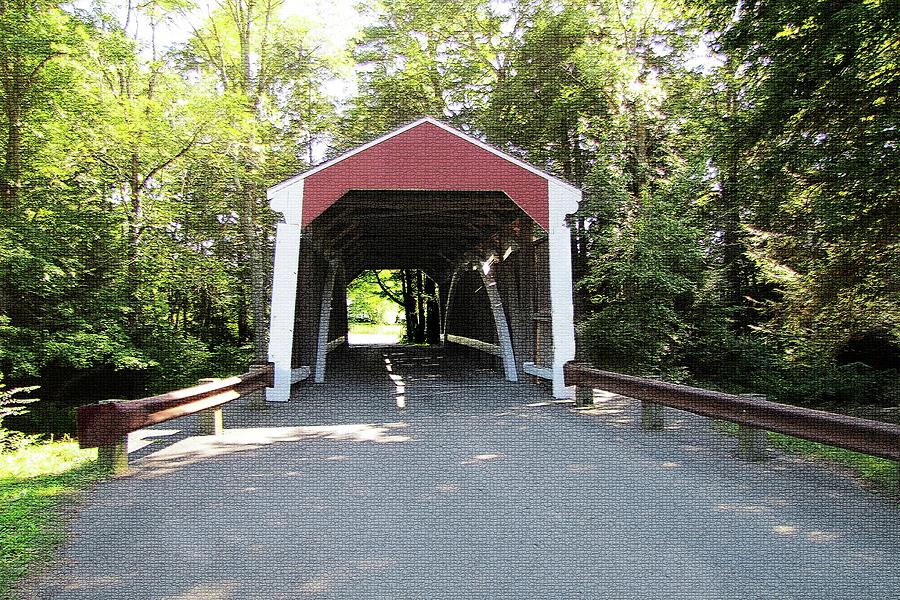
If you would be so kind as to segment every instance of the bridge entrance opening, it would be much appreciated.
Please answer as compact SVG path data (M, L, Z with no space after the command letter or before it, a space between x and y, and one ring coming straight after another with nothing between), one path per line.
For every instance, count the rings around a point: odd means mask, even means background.
M360 339L360 289L374 286L396 305L401 337L410 343L463 345L494 358L498 373L511 382L527 376L551 381L557 398L572 394L564 384L562 366L574 357L570 236L565 217L576 210L581 194L576 188L429 117L416 122L269 189L270 205L285 216L277 228L269 355L275 366L275 387L266 395L270 401L289 400L292 384L306 378L324 382L329 352Z
M386 270L373 269L363 271L347 285L348 330L347 341L349 345L381 345L405 343L410 344L428 344L433 345L441 343L441 332L440 297L437 283L423 271L418 269L404 269Z

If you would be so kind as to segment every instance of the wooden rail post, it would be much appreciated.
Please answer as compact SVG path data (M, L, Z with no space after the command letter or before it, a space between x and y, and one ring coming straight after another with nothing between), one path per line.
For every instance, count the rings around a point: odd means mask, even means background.
M585 385L576 386L575 401L576 407L581 407L591 405L593 404L593 388Z
M641 419L641 428L649 430L663 430L665 427L665 407L657 403L646 401L641 401L642 414Z
M222 405L220 405L202 411L198 413L199 421L199 435L210 436L222 435L224 430ZM212 383L220 380L215 378L204 378L199 380L199 384Z
M665 430L665 418L666 414L664 405L657 403L641 399L641 428L647 430ZM660 376L647 376L647 379L655 380L659 380Z
M246 393L249 403L249 408L257 410L262 410L267 408L266 396L266 392L264 388ZM254 362L249 365L249 373L256 373L270 368L270 363L264 362L262 363Z
M756 427L750 425L738 424L736 436L738 444L738 455L745 460L754 461L762 461L767 459L768 432L764 429ZM763 401L767 400L767 396L762 394L742 394L739 396L754 400L758 400Z
M128 471L128 436L127 434L118 438L114 443L98 447L98 455L97 462L100 469L105 473L112 475L119 475ZM119 402L122 400L114 399L102 400L97 404L105 404Z
M768 432L766 430L746 425L738 425L736 436L738 444L738 454L746 460L755 461L762 461L768 458L767 451Z

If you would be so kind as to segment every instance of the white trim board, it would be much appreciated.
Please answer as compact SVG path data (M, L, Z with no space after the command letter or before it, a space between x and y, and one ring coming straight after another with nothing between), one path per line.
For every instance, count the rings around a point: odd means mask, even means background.
M291 384L295 384L306 379L310 376L311 372L310 366L302 366L297 368L293 368L291 371Z
M527 374L548 380L553 380L553 368L539 367L532 362L525 362L523 365L523 371Z
M326 344L326 352L329 353L333 351L345 343L346 340L344 336L340 336L330 341Z
M446 334L445 337L446 341L466 346L497 356L503 356L499 345L493 344L472 338L450 334Z

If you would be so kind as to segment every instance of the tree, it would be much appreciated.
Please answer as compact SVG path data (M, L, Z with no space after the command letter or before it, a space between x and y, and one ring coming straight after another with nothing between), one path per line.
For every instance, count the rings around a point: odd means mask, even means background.
M156 272L146 264L150 258L146 249L145 233L168 225L171 216L164 188L164 176L200 144L208 143L211 133L222 126L220 115L221 106L209 88L195 83L191 86L159 56L153 43L149 61L141 58L140 41L127 32L128 24L146 17L153 28L159 16L150 9L159 7L152 4L143 10L130 8L122 24L104 19L105 31L100 39L96 72L102 100L102 129L94 129L94 143L89 155L107 170L107 178L115 187L118 196L111 200L123 207L127 225L129 248L127 279L131 297L130 323L133 327L139 323L147 304L153 301L152 286L147 284Z
M745 104L730 127L750 192L743 201L746 222L753 236L753 257L785 294L776 321L781 332L796 340L793 351L814 362L833 360L847 346L879 331L900 345L900 306L898 302L897 197L897 109L888 99L897 95L898 77L891 58L897 51L900 25L894 5L875 2L848 5L810 2L747 3L736 11L716 2L712 4L722 20L729 19L717 47L734 66L735 88Z
M281 21L277 15L282 3L274 0L222 0L195 31L180 53L184 67L216 76L224 94L235 100L237 123L224 153L231 159L231 186L225 190L238 221L245 254L241 262L248 291L254 355L257 360L266 360L266 313L268 248L273 219L264 201L263 189L298 170L304 158L312 156L314 142L330 127L332 107L318 91L322 82L331 74L330 65L319 57L317 48L299 22Z
M11 212L19 208L23 174L30 172L31 164L25 162L37 141L29 134L28 121L48 118L46 102L54 93L55 85L65 85L66 67L59 64L85 41L86 32L80 21L61 9L59 3L39 0L3 0L0 4L0 89L3 95L2 127L5 131L2 169L0 173L0 208Z

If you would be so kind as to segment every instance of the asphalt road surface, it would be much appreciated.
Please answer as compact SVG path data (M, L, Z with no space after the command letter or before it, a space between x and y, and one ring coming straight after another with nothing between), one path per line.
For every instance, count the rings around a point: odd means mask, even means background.
M89 495L72 525L73 537L52 569L23 593L23 597L75 600L129 599L206 600L314 598L456 599L601 598L783 598L890 599L900 595L900 511L897 500L874 494L834 470L775 453L769 461L751 464L735 457L735 442L699 417L673 412L665 432L641 431L636 403L604 394L588 412L554 401L541 385L503 383L489 361L458 350L360 346L335 352L326 384L301 383L292 402L259 410L243 399L227 408L225 436L193 437L194 419L170 422L134 437L131 474L105 482Z

